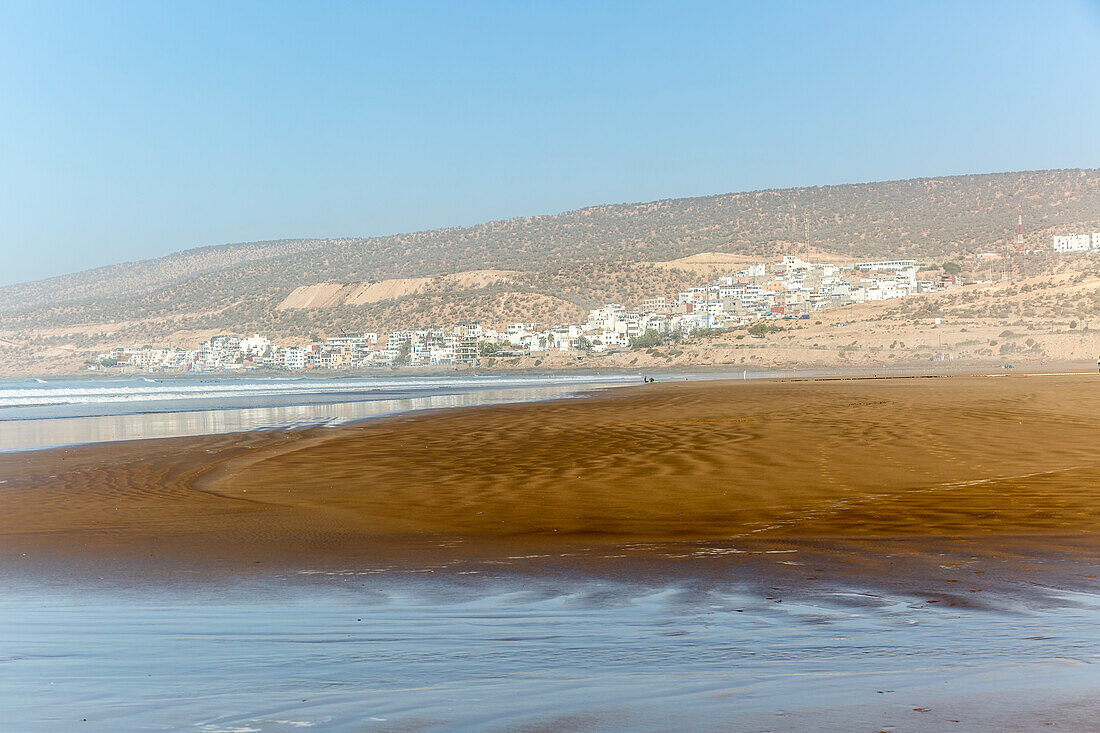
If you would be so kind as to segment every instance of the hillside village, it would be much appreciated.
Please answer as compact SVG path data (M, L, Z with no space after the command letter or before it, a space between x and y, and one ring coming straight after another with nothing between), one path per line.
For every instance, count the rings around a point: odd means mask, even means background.
M809 319L811 314L857 304L900 299L917 294L939 292L964 285L955 268L920 267L916 261L907 259L860 262L847 266L810 262L788 255L778 262L755 264L719 278L716 282L682 291L671 302L659 296L644 299L633 308L611 303L591 310L585 323L548 325L515 322L499 330L474 322L459 322L450 327L400 330L383 335L373 331L342 333L314 339L307 345L278 345L259 333L246 337L221 335L208 339L192 350L153 346L121 347L101 354L86 367L91 370L127 370L212 372L262 368L295 371L307 369L356 369L369 367L479 365L501 358L556 352L596 354L640 347L648 348L663 340L744 327L755 335L763 334L774 320ZM1088 240L1100 251L1099 232Z

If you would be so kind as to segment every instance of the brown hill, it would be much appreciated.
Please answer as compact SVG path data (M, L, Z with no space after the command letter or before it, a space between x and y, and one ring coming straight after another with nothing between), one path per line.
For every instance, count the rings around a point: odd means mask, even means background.
M116 343L170 342L188 345L203 333L261 331L280 338L351 328L385 329L446 324L459 317L490 322L575 320L588 308L606 300L633 303L649 295L669 296L737 263L794 254L821 260L904 256L930 263L975 252L1013 248L1017 204L1023 207L1029 247L1046 246L1052 233L1100 230L1100 169L1076 169L977 175L738 193L643 203L599 206L548 216L524 217L479 225L366 239L285 240L202 248L160 258L0 288L0 337L21 351L50 350L78 354Z

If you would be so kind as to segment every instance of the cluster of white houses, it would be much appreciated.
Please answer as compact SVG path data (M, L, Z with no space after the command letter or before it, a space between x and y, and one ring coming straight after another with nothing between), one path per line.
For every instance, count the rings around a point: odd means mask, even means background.
M914 260L865 262L846 267L806 262L790 256L777 263L754 265L723 277L712 284L679 293L673 301L662 297L645 298L634 310L617 303L590 310L585 324L545 327L532 323L514 323L499 331L468 321L446 328L404 330L382 335L376 332L341 333L303 346L279 346L259 334L250 337L218 336L203 342L195 351L157 347L119 348L101 355L89 368L113 366L204 372L254 368L295 370L355 368L398 365L421 366L476 364L482 359L554 351L601 352L629 347L634 339L652 331L659 335L688 334L698 330L741 326L763 319L808 317L810 312L857 303L892 299L942 289L955 281L951 277L921 280Z

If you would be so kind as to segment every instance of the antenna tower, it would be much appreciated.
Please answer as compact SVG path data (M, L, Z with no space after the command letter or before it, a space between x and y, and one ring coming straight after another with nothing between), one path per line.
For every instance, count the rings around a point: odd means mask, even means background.
M1016 242L1017 246L1017 252L1021 255L1024 251L1024 242L1022 220L1022 205L1018 205L1018 215L1017 238Z

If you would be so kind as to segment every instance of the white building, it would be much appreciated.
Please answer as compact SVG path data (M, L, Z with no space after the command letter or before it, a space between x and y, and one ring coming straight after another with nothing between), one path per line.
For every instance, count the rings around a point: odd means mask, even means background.
M814 266L807 262L806 262L795 256L784 256L783 261L783 268L789 272L801 271L810 269Z
M597 330L614 329L620 318L625 312L624 306L617 304L607 304L602 307L595 309L589 311L588 319L585 325L585 330Z
M282 348L282 362L283 368L291 370L300 370L305 368L306 363L307 349L303 347L299 347L292 346Z
M514 323L508 325L506 328L506 334L510 335L515 334L529 333L536 329L536 324L530 323Z
M484 331L480 323L474 322L461 322L456 324L453 330L453 334L469 339L478 339L485 335Z
M253 355L257 356L262 355L271 347L271 343L268 339L257 334L253 334L252 336L241 340L239 346L240 352L245 356Z
M915 260L893 260L889 261L878 261L858 263L854 266L856 270L902 270L912 268L917 264Z
M145 347L130 355L128 362L131 366L147 369L163 367L170 359L175 352L166 348Z
M377 343L378 337L377 333L369 332L354 332L350 333L341 333L326 339L326 345L331 348L354 347L354 346L373 345Z
M1068 235L1054 235L1052 239L1052 247L1055 252L1072 252L1087 251L1092 248L1092 241L1098 237L1095 233L1091 238L1088 234L1072 234Z

